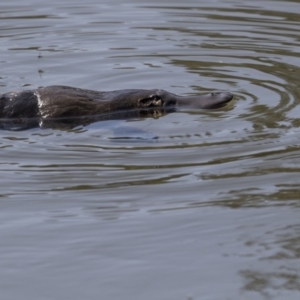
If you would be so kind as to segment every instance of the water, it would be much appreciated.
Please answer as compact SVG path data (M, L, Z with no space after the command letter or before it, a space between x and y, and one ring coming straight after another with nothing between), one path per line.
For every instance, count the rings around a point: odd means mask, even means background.
M235 101L225 108L214 111L182 111L155 119L151 118L100 122L72 129L34 129L16 132L0 131L0 287L1 299L50 299L227 299L300 299L300 264L299 179L300 163L299 137L300 11L300 1L194 1L152 2L136 1L54 1L50 2L33 0L12 2L5 0L0 3L1 92L58 84L98 90L137 88L161 88L177 94L194 94L214 90L228 90L235 94Z

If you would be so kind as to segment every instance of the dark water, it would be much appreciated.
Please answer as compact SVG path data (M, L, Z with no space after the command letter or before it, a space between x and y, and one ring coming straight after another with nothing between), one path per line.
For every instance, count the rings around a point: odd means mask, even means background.
M177 94L194 94L214 90L227 90L235 93L235 101L227 107L216 111L182 111L156 119L150 118L101 122L71 130L35 129L17 132L0 131L0 298L5 300L26 299L34 300L83 299L213 299L238 300L267 299L298 300L300 296L300 128L300 86L300 1L198 1L194 0L165 2L157 1L42 1L4 1L0 2L0 78L1 92L59 84L99 90L110 90L128 88L161 88Z

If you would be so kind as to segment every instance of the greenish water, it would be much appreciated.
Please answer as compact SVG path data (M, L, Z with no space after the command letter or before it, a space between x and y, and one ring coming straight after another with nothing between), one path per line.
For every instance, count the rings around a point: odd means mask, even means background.
M0 294L4 300L27 299L35 300L82 299L202 299L251 300L263 299L298 300L300 293L300 192L299 187L300 157L299 86L300 64L300 1L188 1L158 2L132 1L125 3L121 1L15 1L0 2L0 92L51 85L67 85L96 90L110 90L132 88L160 88L178 94L194 94L215 90L227 90L235 94L235 101L228 107L214 111L183 111L156 118L99 122L70 130L37 129L16 132L0 131Z

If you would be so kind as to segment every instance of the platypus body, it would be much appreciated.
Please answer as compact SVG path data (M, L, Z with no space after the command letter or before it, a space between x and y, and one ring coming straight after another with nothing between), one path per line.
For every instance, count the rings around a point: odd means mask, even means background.
M64 86L50 86L31 90L5 93L0 95L0 127L7 129L14 127L24 129L38 126L43 127L56 127L60 124L67 124L71 127L88 124L92 122L100 120L128 118L146 115L159 115L169 112L174 111L176 107L186 107L207 109L220 107L230 101L233 97L231 93L225 92L212 93L196 96L179 96L160 89L148 90L135 89L125 90L119 90L107 92L102 92L82 89Z

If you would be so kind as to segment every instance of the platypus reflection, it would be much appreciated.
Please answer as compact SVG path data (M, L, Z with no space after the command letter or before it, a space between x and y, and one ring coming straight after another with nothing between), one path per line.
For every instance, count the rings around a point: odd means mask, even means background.
M50 86L32 90L28 90L17 92L11 92L0 95L0 123L24 125L25 128L39 126L47 124L51 126L56 123L64 123L70 126L84 125L101 119L126 118L148 114L162 114L165 112L173 111L175 107L186 107L207 109L220 107L230 101L233 97L231 93L225 92L210 93L197 96L179 96L160 89L150 90L133 89L127 90L121 90L106 92L101 92L70 87L64 86Z

